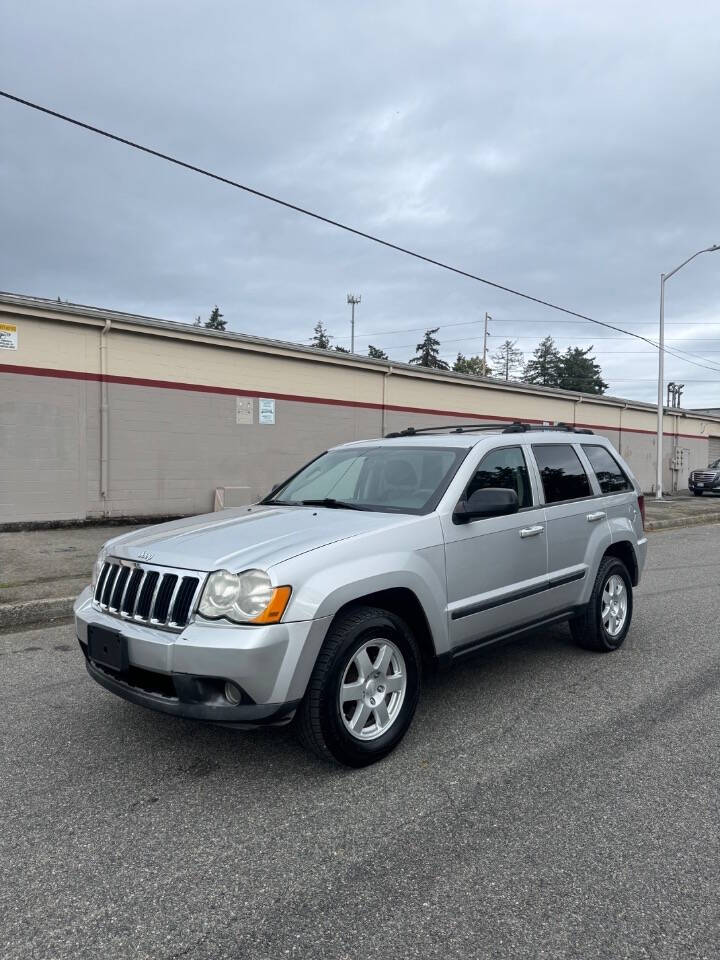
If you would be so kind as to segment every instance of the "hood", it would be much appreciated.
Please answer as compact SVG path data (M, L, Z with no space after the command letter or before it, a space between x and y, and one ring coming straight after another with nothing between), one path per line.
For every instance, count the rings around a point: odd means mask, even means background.
M187 518L140 529L113 539L104 544L107 554L121 558L150 562L158 565L205 571L224 569L236 572L255 567L264 568L331 543L407 521L406 515L364 512L316 507L291 507L258 505Z

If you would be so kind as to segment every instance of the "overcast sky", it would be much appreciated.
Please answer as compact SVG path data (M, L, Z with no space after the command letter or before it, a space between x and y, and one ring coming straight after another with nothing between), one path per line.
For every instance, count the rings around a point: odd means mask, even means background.
M499 282L652 337L657 336L659 278L696 250L720 241L720 21L716 2L433 2L185 2L0 0L0 87ZM397 254L0 99L0 288L189 322L218 303L233 330L307 342L316 321L323 320L340 345L349 346L349 290L363 296L357 313L358 351L372 343L407 361L425 327L439 325L444 357L481 351L482 314L491 312L491 350L509 336L528 354L550 332L561 346L593 344L611 393L651 401L656 391L657 353L638 341L583 323ZM667 283L668 340L714 370L667 358L667 378L685 382L685 406L720 405L720 259L720 253L703 255Z

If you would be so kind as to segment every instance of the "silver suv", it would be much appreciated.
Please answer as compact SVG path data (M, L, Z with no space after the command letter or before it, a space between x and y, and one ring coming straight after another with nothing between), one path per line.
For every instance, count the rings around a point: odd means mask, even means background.
M129 701L179 716L240 727L294 721L303 742L319 756L359 768L383 757L397 745L410 725L420 693L422 670L452 661L531 629L567 620L577 644L594 651L613 651L622 645L632 621L633 596L646 556L642 495L627 466L606 439L572 428L539 429L516 423L509 426L409 429L382 439L345 444L321 454L253 506L151 526L107 541L98 558L92 583L75 602L77 633L90 675L104 687Z

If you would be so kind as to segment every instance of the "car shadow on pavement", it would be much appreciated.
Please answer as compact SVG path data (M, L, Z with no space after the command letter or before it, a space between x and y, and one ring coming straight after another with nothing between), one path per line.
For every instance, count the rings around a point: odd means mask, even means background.
M315 780L356 775L355 771L328 764L308 754L298 742L291 726L238 730L173 717L140 708L98 690L92 711L94 734L88 748L94 743L105 763L109 754L119 753L127 775L144 780L153 758L161 758L165 785L180 781L187 786L209 778L232 779L242 776L243 782L297 780L299 776ZM551 627L477 653L446 670L426 672L417 713L406 739L380 766L401 761L407 744L412 742L414 751L431 750L433 737L449 720L460 725L469 714L476 723L486 723L491 712L496 720L510 709L514 699L524 699L541 674L556 679L564 664L589 655L575 648L566 627Z

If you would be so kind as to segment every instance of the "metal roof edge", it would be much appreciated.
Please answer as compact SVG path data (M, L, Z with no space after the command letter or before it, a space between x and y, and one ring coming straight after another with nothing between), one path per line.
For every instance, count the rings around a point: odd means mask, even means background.
M210 330L190 324L65 301L0 291L0 305L39 311L51 311L62 316L47 318L53 320L71 318L104 321L111 320L131 326L155 330L170 334L192 334L194 338L211 342L218 346L243 345L297 353L326 362L361 367L446 382L456 382L466 385L481 385L485 388L498 391L520 392L583 403L588 402L644 411L656 411L656 404L604 394L583 393L519 381L477 376L423 367L405 362L379 360L374 358L332 350L325 350L304 344L231 331ZM701 410L685 408L665 408L666 415L674 415L686 418L720 421L720 416Z

